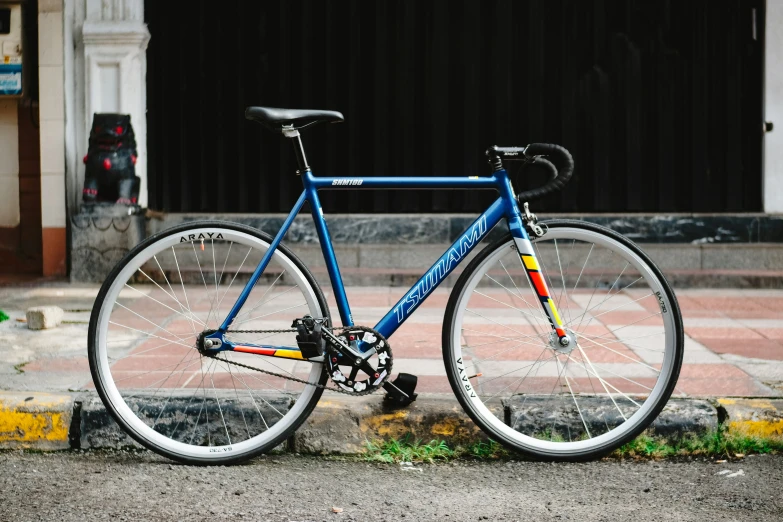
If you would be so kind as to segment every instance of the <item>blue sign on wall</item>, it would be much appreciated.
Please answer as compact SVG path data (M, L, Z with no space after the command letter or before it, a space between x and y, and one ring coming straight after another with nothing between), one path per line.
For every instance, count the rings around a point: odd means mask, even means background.
M0 64L0 95L22 95L22 64Z

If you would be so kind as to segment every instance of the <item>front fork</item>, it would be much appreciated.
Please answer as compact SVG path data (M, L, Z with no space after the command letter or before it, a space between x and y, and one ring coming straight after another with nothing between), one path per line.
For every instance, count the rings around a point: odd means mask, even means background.
M524 206L525 214L525 219L518 214L508 218L508 223L516 248L531 284L539 298L540 303L551 326L557 335L561 346L567 347L574 341L565 329L558 311L539 266L533 247L526 229L526 222L537 235L543 233L540 227L535 224L535 216L530 214L526 202Z

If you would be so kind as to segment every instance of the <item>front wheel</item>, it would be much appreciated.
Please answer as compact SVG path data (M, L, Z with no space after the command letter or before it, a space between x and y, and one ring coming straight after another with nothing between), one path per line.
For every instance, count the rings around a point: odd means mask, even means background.
M322 362L274 358L231 351L220 352L215 358L202 355L195 345L201 332L217 329L232 307L248 279L270 246L272 238L250 227L224 222L193 222L172 228L142 242L114 268L99 292L90 321L88 353L93 382L106 407L120 426L139 443L167 457L194 464L228 464L246 459L279 445L307 418L321 395L327 376ZM225 335L235 342L297 347L295 332L290 331L293 318L309 315L316 318L329 318L327 304L313 276L291 252L280 246ZM248 366L276 374L258 372Z
M539 458L559 460L583 460L602 456L634 438L654 420L674 390L682 362L684 337L680 312L675 296L659 269L634 243L609 229L580 221L561 220L544 223L545 235L532 241L539 269L545 280L566 331L577 341L566 347L559 345L510 235L481 251L461 275L450 297L443 324L443 351L448 379L463 408L489 436L507 446Z

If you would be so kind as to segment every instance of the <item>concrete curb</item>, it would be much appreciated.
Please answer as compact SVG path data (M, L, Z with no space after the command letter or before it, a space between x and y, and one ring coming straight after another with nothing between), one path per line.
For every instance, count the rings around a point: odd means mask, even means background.
M452 447L486 440L486 436L467 416L454 398L420 398L406 409L393 409L379 395L351 398L328 394L324 396L312 415L279 450L311 454L356 454L364 451L366 442L408 436L415 440L443 440ZM97 395L85 393L60 395L28 392L0 392L0 449L60 450L65 449L118 449L139 446L122 431L105 409ZM713 430L722 422L733 432L768 437L783 437L783 399L750 399L722 398L717 400L695 399L672 399L650 429L650 435L676 439Z
M730 433L761 437L783 437L783 399L745 399L724 398L716 400L723 421L727 426Z
M69 435L73 427L74 398L70 395L42 393L18 392L0 392L0 449L24 448L42 450L58 450L72 447Z

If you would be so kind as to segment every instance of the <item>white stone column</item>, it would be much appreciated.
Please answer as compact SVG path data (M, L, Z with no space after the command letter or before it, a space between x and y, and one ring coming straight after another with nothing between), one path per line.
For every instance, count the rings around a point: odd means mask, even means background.
M764 144L764 162L763 189L764 211L768 213L783 213L783 0L769 0L767 4L766 19L765 63L765 79L764 88L765 104L764 108L765 120L774 123L775 129L771 132L765 133Z
M67 241L66 224L67 204L65 152L65 118L64 103L65 83L64 79L63 0L40 0L38 4L39 102L41 189L42 240L43 254L43 276L64 275L66 272L66 245Z
M66 114L72 134L66 141L72 205L80 202L84 173L81 159L87 152L88 140L93 114L104 112L130 114L139 152L136 173L141 179L139 203L143 207L147 205L146 54L150 34L143 20L144 0L66 0L66 40L75 43L75 52L71 55L66 51L66 69L73 74L73 80L66 90L72 89L66 104Z

